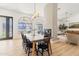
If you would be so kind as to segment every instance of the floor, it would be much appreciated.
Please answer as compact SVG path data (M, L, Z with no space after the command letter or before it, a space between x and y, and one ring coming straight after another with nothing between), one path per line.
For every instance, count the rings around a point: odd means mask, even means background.
M58 38L60 39L55 41L51 41L51 45L52 45L52 56L79 56L79 46L78 45L72 45L72 44L66 43L66 39L64 40L65 36L59 36ZM0 41L0 56L27 56L27 54L24 51L22 47L22 40L21 39L13 39L13 40L2 40L2 41ZM62 38L63 38L63 39ZM64 40L64 41L63 40Z
M6 56L25 56L26 55L22 47L22 43L21 45L22 40L15 39L13 40L6 40L0 41L0 56L3 56L1 55Z

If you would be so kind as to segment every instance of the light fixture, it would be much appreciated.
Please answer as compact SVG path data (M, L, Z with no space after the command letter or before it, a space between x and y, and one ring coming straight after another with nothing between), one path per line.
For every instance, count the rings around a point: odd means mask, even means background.
M39 13L36 9L36 3L34 3L34 12L32 17L32 21L33 20L39 17Z
M37 18L38 16L39 18L39 12L35 11L33 14L32 19L33 20Z

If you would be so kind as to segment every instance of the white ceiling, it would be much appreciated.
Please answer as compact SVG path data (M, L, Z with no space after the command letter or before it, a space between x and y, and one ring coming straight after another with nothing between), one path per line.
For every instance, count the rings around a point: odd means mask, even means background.
M0 8L1 8L13 11L23 13L32 14L34 10L34 4L32 3L0 3Z
M74 15L79 13L79 3L59 3L58 6L58 19L64 19L67 15L69 17L74 16Z
M44 6L47 4L43 3L35 3L37 4L31 3L0 3L0 8L1 8L13 11L27 14L33 14L34 12L35 4L36 6L36 10L38 10L41 15L44 15L43 10L44 12ZM62 19L66 17L66 14L64 13L68 13L68 16L78 14L79 12L79 3L58 3L58 19Z
M33 14L36 9L38 13L39 11L40 16L44 16L44 8L46 4L47 3L0 3L0 8L1 8L13 11L22 13L27 14Z

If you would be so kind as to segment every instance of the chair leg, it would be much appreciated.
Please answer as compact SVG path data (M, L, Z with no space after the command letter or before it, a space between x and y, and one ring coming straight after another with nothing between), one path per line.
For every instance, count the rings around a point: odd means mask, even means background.
M27 55L27 48L25 48L25 51Z
M22 43L23 48L24 50L24 43Z
M26 53L27 53L27 49L28 50L26 46L25 44L23 48Z
M30 48L28 48L28 57L30 53Z
M38 48L38 52L42 54L42 49L40 52L40 48Z
M38 50L36 50L36 54L38 57Z
M49 56L50 56L49 49L48 47L47 51Z
M44 50L42 48L42 57L43 55Z
M36 54L38 57L38 49L36 47Z
M36 46L36 43L35 45L35 49L37 57L38 55L38 50Z
M23 44L23 49L26 50L26 46L23 42L22 46Z

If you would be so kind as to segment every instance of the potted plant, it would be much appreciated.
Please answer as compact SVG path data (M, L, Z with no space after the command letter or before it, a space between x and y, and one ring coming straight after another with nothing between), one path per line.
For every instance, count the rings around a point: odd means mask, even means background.
M59 26L59 30L64 34L64 33L67 28L68 27L64 24L60 24Z

